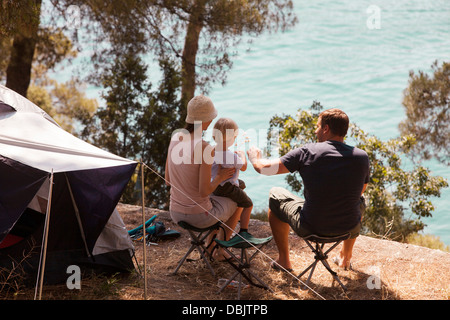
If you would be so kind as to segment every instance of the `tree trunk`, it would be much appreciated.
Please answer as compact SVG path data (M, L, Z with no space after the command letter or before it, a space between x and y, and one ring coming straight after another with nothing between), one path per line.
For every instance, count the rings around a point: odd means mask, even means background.
M182 57L182 85L181 92L182 106L187 106L188 101L194 97L196 86L196 58L199 46L199 39L200 33L203 27L203 16L205 9L206 0L197 0L194 5L187 28L187 31L184 46ZM182 120L185 118L187 109L183 108Z
M6 73L7 77L6 86L7 87L26 97L27 91L30 83L31 71L34 53L37 41L37 33L40 21L39 17L40 13L41 0L36 0L33 5L37 7L36 16L29 25L26 26L26 30L18 30L14 37L10 58Z

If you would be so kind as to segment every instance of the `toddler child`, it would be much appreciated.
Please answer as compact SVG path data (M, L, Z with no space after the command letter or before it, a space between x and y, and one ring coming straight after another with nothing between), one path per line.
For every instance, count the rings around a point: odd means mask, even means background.
M245 185L243 181L239 179L239 171L245 171L247 167L246 155L244 151L239 151L233 152L228 149L233 145L238 134L238 127L235 121L229 118L220 118L215 124L213 132L213 137L216 143L214 162L212 166L212 180L216 176L219 166L227 168L235 168L235 174L230 178L222 182L213 193L215 195L229 198L236 202L238 207L243 208L240 220L240 229L239 234L244 237L249 236L248 229L249 222L253 205L252 201L244 191Z

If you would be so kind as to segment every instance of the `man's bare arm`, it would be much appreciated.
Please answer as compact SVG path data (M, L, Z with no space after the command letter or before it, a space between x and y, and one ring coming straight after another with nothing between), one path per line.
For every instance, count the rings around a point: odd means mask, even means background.
M249 160L252 164L255 170L256 171L261 174L271 176L269 175L273 175L289 173L289 171L284 165L279 158L277 159L263 159L261 155L261 150L255 147L251 147L248 151Z

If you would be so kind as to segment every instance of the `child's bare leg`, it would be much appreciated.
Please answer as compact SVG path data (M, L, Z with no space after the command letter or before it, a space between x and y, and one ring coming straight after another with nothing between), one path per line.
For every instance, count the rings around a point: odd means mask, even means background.
M249 221L250 219L253 206L251 206L247 208L243 208L240 219L240 227L241 231L243 229L248 230L249 225Z
M241 216L242 208L238 207L232 216L225 222L224 223L225 235L223 235L223 232L221 228L217 236L219 238L217 239L222 239L229 240ZM217 249L213 256L216 260L220 261L224 261L224 259L226 259L230 258L229 254L224 251L222 247L217 247ZM211 243L209 242L213 240L211 235L211 239L207 240L207 243ZM211 245L210 250L211 250L215 247Z

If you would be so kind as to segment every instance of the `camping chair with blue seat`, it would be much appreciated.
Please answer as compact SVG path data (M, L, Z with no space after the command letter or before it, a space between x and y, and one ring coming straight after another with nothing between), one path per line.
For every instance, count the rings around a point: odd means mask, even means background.
M207 256L212 259L211 253L206 250L211 244L205 247L206 242L205 241L212 233L223 227L221 221L219 221L215 224L209 227L203 228L199 228L195 227L184 221L181 221L177 223L179 226L187 231L190 237L191 242L191 246L181 260L173 273L175 275L178 271L187 258L196 248L199 253L201 257L204 261L213 276L215 276L215 273L211 265L208 260Z
M242 232L227 241L215 239L215 242L227 252L231 257L225 260L237 271L226 281L219 290L218 293L222 292L224 288L228 286L237 276L239 276L238 285L238 299L240 299L241 294L241 290L243 286L243 277L247 280L250 285L268 290L272 292L272 289L250 270L251 268L251 260L260 252L262 247L269 243L272 239L272 236L265 238L256 238L246 232ZM234 254L233 249L240 249L240 256ZM248 250L253 248L256 249L254 253L250 255ZM254 278L257 282L253 281Z
M351 234L350 233L346 233L341 235L329 237L314 235L314 234L302 237L301 237L306 243L315 255L314 258L314 262L298 275L299 279L307 272L311 269L310 273L303 289L308 289L313 274L319 260L324 266L327 270L345 291L347 290L346 286L341 282L336 272L332 270L327 260L328 258L328 254L335 248L343 241L349 239ZM324 252L324 248L327 243L332 245Z

